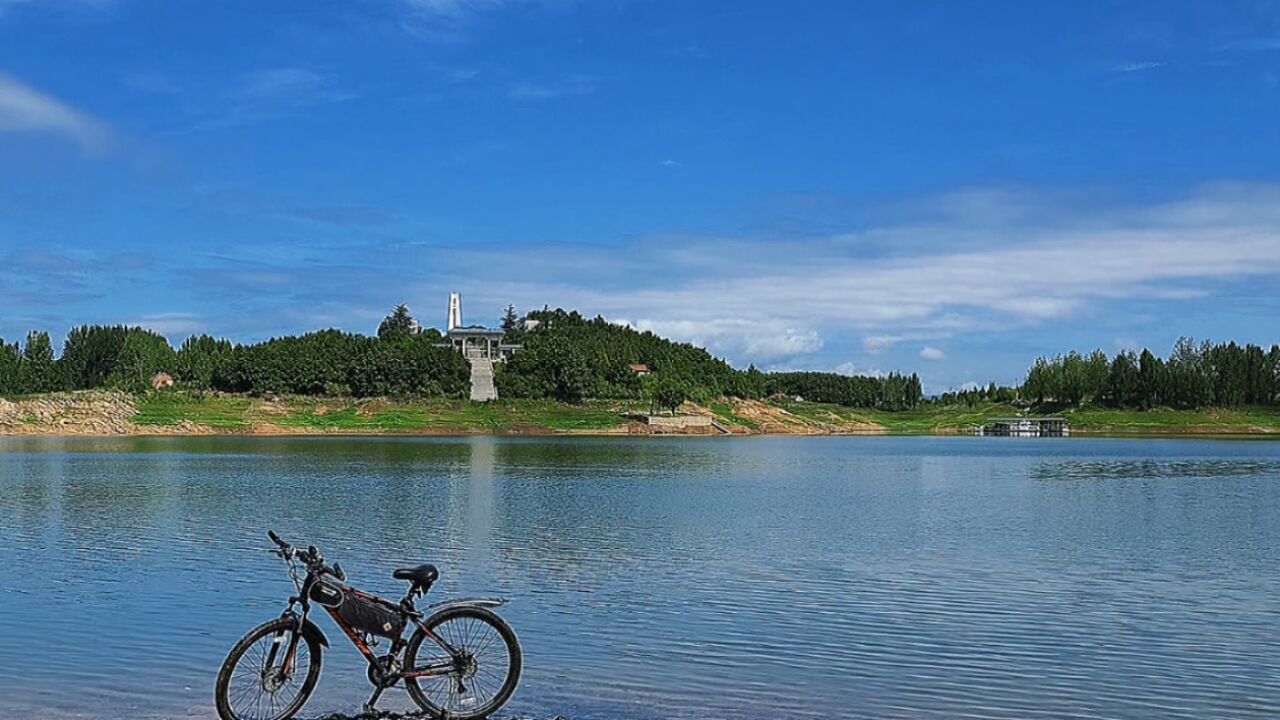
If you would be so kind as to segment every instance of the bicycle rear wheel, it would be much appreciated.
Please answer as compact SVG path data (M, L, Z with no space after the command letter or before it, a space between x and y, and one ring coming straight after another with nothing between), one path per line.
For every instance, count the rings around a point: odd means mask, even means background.
M321 670L321 647L317 641L304 635L297 638L297 646L291 667L285 668L287 651L296 631L296 619L280 618L260 625L239 641L226 658L217 678L215 693L217 711L221 720L288 720L302 708L314 689Z
M428 619L427 627L461 653L461 660L454 658L420 629L412 637L405 653L406 668L426 667L456 661L457 668L448 674L421 678L405 677L405 685L411 697L423 710L455 720L473 720L493 714L508 701L516 688L522 668L522 653L514 632L497 614L481 607L460 607L443 611Z

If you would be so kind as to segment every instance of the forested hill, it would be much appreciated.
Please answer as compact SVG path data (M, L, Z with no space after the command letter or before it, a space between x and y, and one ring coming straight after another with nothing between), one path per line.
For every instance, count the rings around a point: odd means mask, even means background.
M469 366L460 353L440 345L444 338L433 328L421 332L403 305L384 320L374 336L331 329L244 345L203 335L186 338L176 350L164 336L136 327L81 326L70 331L59 354L47 332L32 332L23 343L0 341L0 395L9 396L68 390L114 388L133 392L147 390L156 373L172 374L179 389L261 395L464 398L469 388ZM738 369L698 347L569 311L545 309L527 314L537 327L527 332L512 310L506 319L507 341L524 344L508 363L497 366L496 380L501 397L579 401L585 399L649 399L670 408L687 399L705 403L723 397L758 399L779 395L858 408L898 410L914 408L924 401L918 376L853 377L823 372L762 373L753 367ZM1182 339L1165 360L1148 350L1108 356L1100 351L1037 359L1020 388L990 386L946 394L937 400L944 404L1013 403L1050 409L1087 406L1145 409L1164 407L1182 409L1280 404L1280 346L1199 343ZM645 365L648 373L637 372L634 365Z
M859 407L902 409L918 405L924 399L918 376L852 377L831 373L763 373L752 367L741 371L693 344L672 342L655 334L611 323L600 317L588 320L578 313L558 309L530 312L526 318L539 323L534 331L513 331L510 338L524 346L497 375L500 397L550 397L565 400L584 398L653 398L668 406L683 398L706 402L720 397L759 398L780 394ZM643 378L631 369L635 365L646 365L652 374Z
M450 397L466 397L470 368L458 352L438 346L443 338L437 330L419 331L403 305L382 322L376 335L355 334L332 329L241 345L204 335L189 337L175 350L166 338L142 328L119 326L81 326L70 331L59 355L48 333L32 331L22 344L0 342L0 396L101 388L144 391L156 373L170 373L180 389L255 394ZM849 377L832 373L763 373L753 368L737 369L701 348L566 310L531 311L525 319L537 321L537 328L526 332L511 313L505 324L509 341L525 346L508 363L497 368L499 395L508 398L550 398L572 403L587 398L652 399L660 405L673 406L685 399L707 402L720 397L760 398L778 394L859 407L898 409L913 407L923 400L919 377L894 374L883 378ZM632 365L647 365L648 374L638 373Z

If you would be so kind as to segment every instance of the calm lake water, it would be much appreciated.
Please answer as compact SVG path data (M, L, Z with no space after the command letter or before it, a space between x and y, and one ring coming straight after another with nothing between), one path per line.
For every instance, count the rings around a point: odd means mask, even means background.
M214 676L228 649L248 628L279 613L291 590L283 564L266 553L269 527L297 544L313 543L346 568L353 584L398 599L403 588L388 575L394 566L432 560L443 570L434 595L499 594L514 600L504 611L526 648L526 672L510 713L581 718L1275 718L1280 707L1280 443L1158 440L1028 440L989 438L522 439L137 438L133 439L0 439L0 717L209 718ZM303 717L357 709L368 693L361 659L326 618L319 619L332 641L318 692ZM385 706L409 707L403 692L394 690Z

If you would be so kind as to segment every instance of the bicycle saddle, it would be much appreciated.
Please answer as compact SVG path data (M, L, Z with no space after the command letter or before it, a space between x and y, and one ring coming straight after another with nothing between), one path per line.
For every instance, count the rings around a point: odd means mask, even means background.
M409 581L415 585L428 586L432 584L438 577L439 573L436 567L431 564L424 564L411 568L401 568L393 571L393 577L396 579Z

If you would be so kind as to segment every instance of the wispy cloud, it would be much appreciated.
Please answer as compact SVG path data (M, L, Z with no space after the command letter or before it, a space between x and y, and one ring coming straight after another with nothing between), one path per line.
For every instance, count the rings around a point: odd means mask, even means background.
M198 314L181 312L172 312L144 316L125 323L126 325L143 327L165 336L173 343L177 343L187 336L204 331L207 327L204 321Z
M234 87L223 96L221 107L197 127L204 128L231 127L269 120L319 106L348 101L358 97L358 93L342 87L336 75L308 67L297 66L260 69L244 73Z
M871 354L878 354L883 353L889 350L898 342L903 339L901 336L887 335L871 335L863 338L862 344L865 351Z
M0 18L4 17L9 9L27 6L54 7L62 9L92 9L99 10L107 8L115 4L116 0L0 0Z
M816 352L833 333L865 332L864 349L884 352L905 336L922 340L1056 323L1095 306L1135 299L1170 303L1214 294L1216 283L1251 277L1280 277L1280 186L1211 187L1177 202L1130 207L1062 208L1038 216L1018 213L992 224L987 203L977 219L960 214L943 221L883 226L860 233L820 238L760 241L719 238L647 238L627 246L554 248L496 253L469 251L472 261L484 261L494 277L523 277L523 281L489 282L475 291L493 303L515 301L524 306L561 305L630 320L636 326L704 343L741 361ZM902 240L902 253L867 256L865 247L882 248L886 237Z
M404 13L400 21L401 29L413 36L435 41L454 42L463 39L476 16L488 11L492 11L519 5L531 4L530 0L399 0Z
M1275 287L1280 280L1280 185L1228 185L1204 188L1171 202L1117 205L1113 197L1030 199L1015 192L980 189L919 202L917 210L851 234L758 238L694 236L645 237L618 244L431 245L377 241L326 246L323 253L313 252L312 241L247 243L219 250L220 254L166 260L163 275L171 284L164 306L135 308L138 315L176 331L194 325L242 339L335 325L368 332L396 301L429 308L451 289L463 291L477 322L511 302L522 308L565 306L701 345L738 363L754 362L780 367L830 367L858 349L878 359L868 365L911 370L913 361L945 371L968 339L1043 327L1069 327L1076 318L1098 311L1164 304L1172 314L1190 297L1206 308L1247 286ZM60 297L84 297L109 291L97 257L24 250L0 259L0 299L17 307L48 307ZM346 211L321 211L317 222L347 222ZM1114 324L1098 342L1140 331ZM277 214L295 203L271 201L264 211ZM203 314L200 319L175 314L175 309ZM475 267L485 267L483 281L473 273ZM847 371L871 372L852 364Z
M824 342L815 329L789 326L785 321L768 320L760 321L737 318L714 318L702 320L672 319L664 322L647 319L632 323L623 322L639 330L660 333L671 339L700 346L716 348L720 352L761 361L815 353L822 349Z
M1167 62L1157 61L1139 61L1137 62L1127 62L1116 65L1112 67L1112 71L1118 73L1136 73L1158 69L1166 66Z
M221 187L208 189L198 197L200 204L220 211L282 217L312 223L343 228L382 226L394 221L394 216L386 209L374 206L355 204L323 204L309 203L260 191L250 187Z
M927 361L941 361L946 359L946 353L942 350L938 348L930 346L926 346L920 350L919 355L920 358Z
M1262 52L1276 50L1280 50L1280 35L1275 36L1260 37L1238 40L1228 43L1218 49L1222 52Z
M513 4L512 0L404 0L405 4L412 10L447 17L458 17L474 12L502 7Z
M112 133L104 123L52 97L42 93L7 75L0 74L0 133L38 133L58 135L72 140L87 152L103 152L112 145Z
M596 78L582 74L551 82L519 82L512 85L508 90L507 95L509 99L520 101L546 101L560 98L582 96L592 94L596 89Z
M852 362L841 362L833 367L832 371L838 374L851 376L886 377L890 372L876 368L867 368Z

